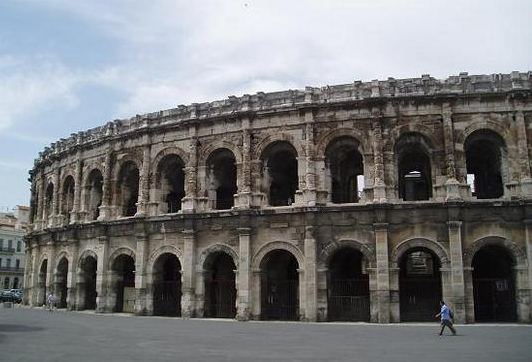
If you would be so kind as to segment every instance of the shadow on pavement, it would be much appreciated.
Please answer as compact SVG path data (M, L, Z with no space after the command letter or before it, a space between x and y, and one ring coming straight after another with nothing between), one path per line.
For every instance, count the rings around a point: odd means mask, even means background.
M40 331L44 329L43 327L31 326L24 325L10 324L1 324L0 322L0 332L25 332Z

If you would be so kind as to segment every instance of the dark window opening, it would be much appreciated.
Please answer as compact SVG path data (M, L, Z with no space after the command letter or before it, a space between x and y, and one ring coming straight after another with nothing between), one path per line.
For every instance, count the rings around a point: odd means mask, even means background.
M409 201L429 200L432 195L432 187L431 162L427 150L430 149L426 140L419 134L412 133L404 135L399 139L396 145L396 152L398 155L398 176L399 198Z
M113 270L115 274L115 284L116 302L114 310L116 312L134 312L135 290L135 261L130 255L119 255L113 263L114 265Z
M514 262L507 250L500 246L494 245L490 245L482 248L475 254L472 264L473 270L473 287L475 315L475 321L480 322L513 322L517 321L517 313L515 289L515 279Z
M298 265L297 261L293 255L286 251L282 250L275 250L266 255L261 267L261 315L262 319L271 320L297 320L299 316L299 300Z
M184 185L185 183L184 164L180 157L176 155L166 155L161 161L158 167L157 180L157 188L159 188L162 196L161 202L164 203L166 210L162 210L163 213L175 213L181 210L181 203L185 193Z
M359 251L348 248L343 248L335 253L330 262L327 287L328 299L328 319L331 321L369 321L370 315L369 278L365 271L363 254Z
M438 258L433 255L430 251L423 249L415 249L410 251L401 258L400 263L399 285L400 299L400 311L401 321L417 322L422 321L433 321L434 311L439 310L439 303L442 299L441 266Z
M100 211L99 207L101 206L103 197L103 179L102 175L100 171L95 169L90 172L88 179L86 194L86 210L88 214L88 220L95 220L99 217Z
M359 201L359 195L364 186L363 184L359 185L360 176L364 174L363 163L363 159L361 154L358 150L358 142L354 139L350 137L341 137L328 146L326 152L326 162L329 167L332 187L332 194L331 199L333 203L354 203Z
M268 180L269 205L274 206L290 206L295 200L295 193L298 187L298 165L296 157L297 154L294 148L287 142L276 142L267 148L263 155L263 159L265 170L265 176Z
M215 198L214 205L213 205L215 209L231 209L234 205L234 196L237 192L237 171L235 158L232 152L227 149L220 149L213 152L209 157L207 162L208 172L208 187L209 197L211 200Z
M120 174L118 195L121 196L122 216L134 216L137 212L137 207L139 192L139 171L133 162L128 162L123 166Z
M472 193L477 199L498 198L502 196L504 192L501 172L502 160L502 155L504 148L504 143L502 139L492 131L484 130L474 132L465 142L465 148L467 171L469 179L473 182Z
M46 189L45 198L45 212L46 218L47 218L53 214L53 202L54 186L51 182Z
M72 216L70 214L73 209L74 199L75 184L74 180L72 176L68 176L65 180L63 185L62 206L62 213L66 218L69 223Z

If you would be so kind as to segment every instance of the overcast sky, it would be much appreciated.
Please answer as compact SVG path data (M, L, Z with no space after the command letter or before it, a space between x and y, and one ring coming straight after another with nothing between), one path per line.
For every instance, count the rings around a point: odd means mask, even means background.
M29 205L28 171L38 153L51 142L68 137L71 133L101 125L111 120L174 107L179 104L223 99L231 95L347 83L358 80L417 77L426 73L441 79L465 70L471 74L506 73L514 70L527 71L532 69L532 0L429 1L385 0L358 1L234 0L214 1L142 0L0 0L0 207L4 210L18 204Z

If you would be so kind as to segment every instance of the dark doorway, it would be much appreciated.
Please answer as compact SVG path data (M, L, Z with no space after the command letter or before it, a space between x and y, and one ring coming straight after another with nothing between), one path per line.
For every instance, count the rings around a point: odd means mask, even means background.
M58 308L66 308L67 304L67 288L68 266L68 259L65 257L63 257L58 264L56 278L56 295L58 298Z
M153 301L154 315L167 316L181 316L181 265L178 259L175 255L169 253L165 253L158 257L155 263L153 276L154 280L153 291Z
M68 224L71 218L71 213L73 209L74 203L74 195L75 185L74 178L70 175L66 177L66 178L63 184L62 197L62 201L61 212L66 218Z
M261 264L261 315L262 319L271 320L298 320L299 314L298 265L296 258L290 253L283 250L275 250L267 254Z
M46 286L47 276L47 266L48 262L46 258L42 263L39 271L38 280L38 286L39 290L38 297L38 305L43 305L46 303L47 297L47 290Z
M268 181L268 189L269 205L274 206L290 206L295 200L295 193L298 187L298 173L297 152L288 142L281 141L271 144L265 151L262 158L264 166L264 176Z
M472 264L473 270L473 282L475 321L480 322L517 322L517 313L515 293L515 282L514 261L505 248L495 245L490 245L482 248L475 254Z
M439 259L430 251L426 249L413 249L402 256L400 262L399 286L400 298L400 313L401 321L406 322L415 322L434 321L434 316L440 309L439 302L442 300L441 267Z
M113 271L115 274L115 283L116 303L114 309L115 312L134 312L135 288L135 261L131 256L123 254L116 258L113 264Z
M356 250L349 248L343 248L335 253L330 262L328 278L328 319L331 321L369 321L370 315L369 276L364 272L363 261L363 254Z
M118 199L120 203L122 216L134 216L137 212L137 207L139 192L139 171L137 167L133 162L129 161L123 165L119 176L118 185L116 192Z
M96 309L96 298L97 294L96 289L97 267L97 260L92 256L86 256L82 261L80 266L82 273L82 277L81 288L84 295L84 309L91 310Z
M501 171L502 165L502 155L504 151L504 142L501 137L489 130L479 130L470 135L464 144L466 157L467 174L472 176L472 193L477 199L498 198L504 195Z
M235 270L236 268L232 257L225 253L221 252L212 255L206 262L205 291L205 316L217 318L234 318L236 314L236 301Z
M171 154L164 157L159 164L158 167L156 186L160 191L160 201L163 205L163 213L175 213L181 210L181 203L182 199L185 195L184 184L185 175L184 174L184 163L180 157L173 154Z
M234 196L237 192L237 171L236 162L233 152L227 149L223 148L215 151L210 155L207 162L208 172L208 178L209 184L208 186L209 198L213 204L212 208L221 210L222 209L231 209L234 205Z
M428 200L432 195L432 187L431 164L429 153L430 148L429 143L423 136L417 133L409 133L400 137L395 146L395 151L398 156L398 176L399 198L408 201Z
M86 198L85 202L88 220L96 220L99 216L99 208L102 204L103 188L103 178L101 172L97 169L93 169L90 173L88 179L86 189Z

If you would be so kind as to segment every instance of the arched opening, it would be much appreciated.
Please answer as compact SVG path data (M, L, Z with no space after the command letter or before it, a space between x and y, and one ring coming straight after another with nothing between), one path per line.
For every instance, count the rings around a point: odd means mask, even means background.
M58 299L58 303L57 308L66 308L67 304L67 287L68 265L68 259L64 256L59 262L57 267L56 276L55 294Z
M497 134L490 130L479 130L472 133L466 140L464 144L465 151L468 180L473 195L478 199L498 198L504 195L502 174L503 164L503 155L505 155L505 145L503 139Z
M121 169L118 180L118 187L116 191L122 216L134 216L137 212L137 207L139 192L139 171L134 162L129 161L124 164Z
M44 204L45 210L45 220L49 220L48 219L53 213L53 205L54 185L51 183L49 183L46 190L45 195L45 206Z
M235 273L236 266L231 256L223 252L210 254L205 263L205 316L217 318L234 318L236 314L236 296Z
M433 252L425 248L415 248L404 253L399 261L400 270L399 275L400 313L401 321L406 322L411 322L434 321L434 315L440 308L439 303L442 299L441 264L439 258L433 254Z
M15 277L13 281L13 289L19 289L19 278L17 277Z
M44 305L46 301L47 293L46 283L47 279L47 266L48 262L46 258L41 264L39 271L38 278L38 292L37 297L38 301L38 305Z
M88 220L96 220L99 216L99 208L102 204L103 190L103 178L101 172L97 169L93 169L89 174L86 187L85 205L87 213Z
M295 200L295 193L298 187L298 173L297 152L291 144L285 141L278 141L269 145L263 153L262 157L263 167L263 185L268 194L268 203L272 206L290 206Z
M112 284L114 284L114 291L116 296L114 310L116 312L126 312L130 313L134 312L135 292L135 261L130 255L120 254L114 261L112 267Z
M327 172L327 176L330 177L330 185L331 201L334 203L354 203L358 202L364 187L363 180L364 169L362 156L359 150L359 145L358 141L351 137L346 136L335 139L327 148L325 152Z
M70 222L71 216L71 211L73 210L74 202L74 195L75 185L74 178L70 175L66 177L66 178L63 184L62 196L61 211L62 215L66 217L67 222Z
M369 321L370 315L369 278L365 270L364 256L360 251L349 248L342 248L333 255L329 264L328 283L328 319L331 321Z
M30 202L31 210L31 216L30 223L34 223L41 217L38 215L38 211L39 195L40 197L39 192L40 191L36 190L34 192L34 197L32 197Z
M211 208L216 209L231 209L234 205L234 196L237 192L237 175L236 160L234 154L228 149L223 148L215 151L210 155L207 161L207 187L208 197L211 203Z
M78 289L83 305L78 307L81 309L92 310L96 309L96 300L97 294L96 289L97 267L97 261L95 257L91 256L88 256L81 260L80 267L80 273L79 278Z
M283 250L275 250L270 252L266 255L261 263L261 318L267 320L297 320L299 315L299 294L298 263L295 257L287 251Z
M181 316L181 265L179 260L174 254L168 253L164 253L155 260L153 275L153 301L154 315L167 316Z
M159 191L159 201L162 206L160 209L162 213L175 213L181 210L181 202L183 197L185 196L184 181L185 176L184 171L184 162L180 157L174 154L170 154L163 157L157 168L156 182L156 186Z
M432 187L431 164L429 153L431 148L429 143L422 135L415 133L409 133L400 137L395 146L395 152L397 156L398 170L398 184L399 198L407 201L428 200L432 195Z
M504 247L496 245L489 245L483 247L475 253L472 263L473 270L472 274L473 282L475 321L480 322L513 322L517 321L517 313L515 284L514 259Z

